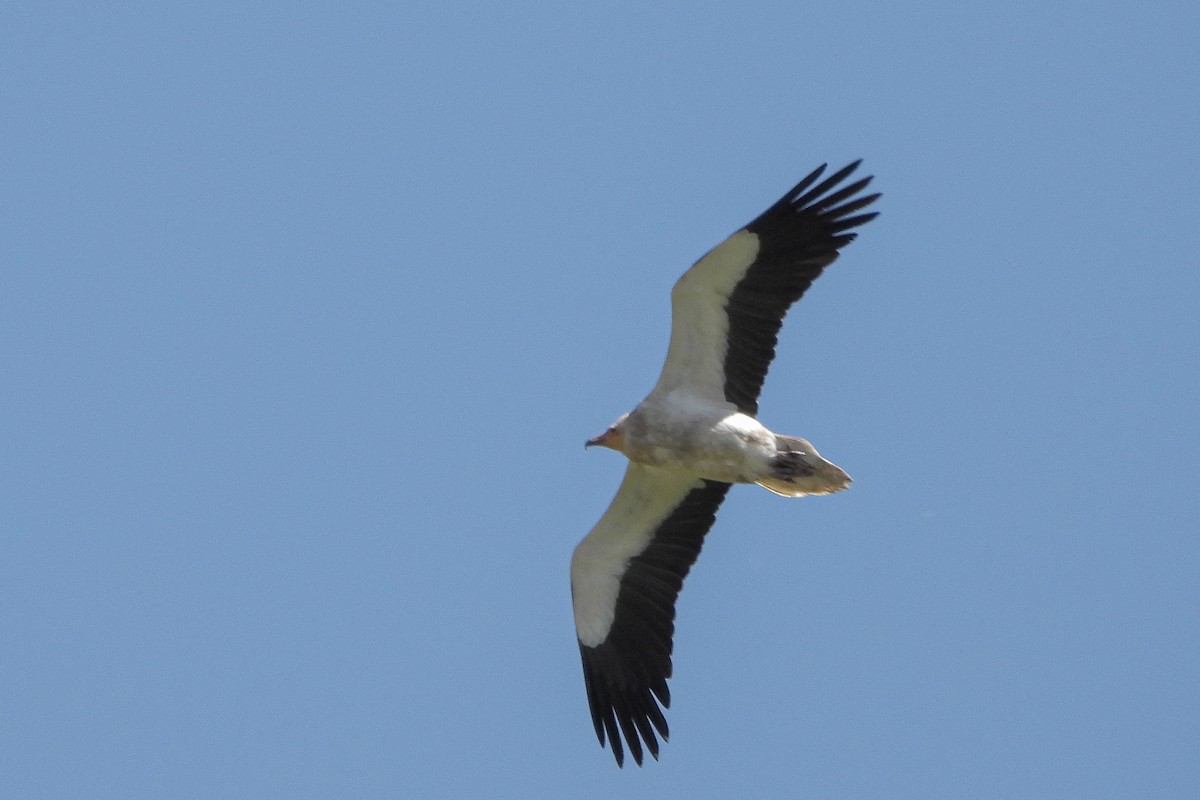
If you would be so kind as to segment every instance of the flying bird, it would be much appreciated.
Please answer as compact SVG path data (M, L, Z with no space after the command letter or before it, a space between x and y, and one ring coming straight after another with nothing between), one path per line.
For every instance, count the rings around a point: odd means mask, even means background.
M840 186L859 166L858 160L821 181L825 164L811 173L761 215L706 254L679 279L672 290L672 326L667 357L657 384L642 402L585 445L607 447L624 454L629 462L618 492L601 519L575 549L571 563L572 602L589 707L599 743L609 745L618 765L623 766L626 745L636 764L642 765L644 748L656 759L669 732L663 709L669 707L676 598L730 485L750 482L787 497L830 494L847 488L852 479L802 438L773 433L757 421L758 401L785 314L855 235L852 231L878 215L860 212L880 196L862 193L871 177Z

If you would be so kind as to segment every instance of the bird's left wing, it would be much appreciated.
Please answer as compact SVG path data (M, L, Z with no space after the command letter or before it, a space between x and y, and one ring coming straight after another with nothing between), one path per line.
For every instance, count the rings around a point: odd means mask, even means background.
M680 388L694 396L730 403L743 413L756 415L758 397L771 362L782 321L791 306L855 236L852 231L875 217L876 213L857 213L877 200L878 194L861 194L872 178L868 177L840 186L859 167L856 161L821 181L825 166L813 171L764 213L709 252L681 277L672 290L672 327L668 355L653 394L666 395Z
M661 708L669 707L670 697L666 682L672 671L671 657L676 598L730 485L701 479L682 473L630 462L615 499L597 524L575 549L571 564L572 599L589 705L599 743L609 742L618 766L624 763L623 737L636 763L643 763L642 743L656 759L658 755L657 733L665 740L669 730Z

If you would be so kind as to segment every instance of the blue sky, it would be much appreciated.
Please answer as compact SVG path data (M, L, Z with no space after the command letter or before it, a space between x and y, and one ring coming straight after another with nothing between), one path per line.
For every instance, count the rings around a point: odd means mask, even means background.
M1015 4L755 4L562 4L9 4L0 27L0 544L0 795L25 798L760 797L1195 797L1200 791L1200 559L1197 209L1200 205L1200 11L1194 3ZM878 217L790 315L760 409L768 426L807 437L857 479L849 493L790 502L749 486L732 492L680 599L671 739L659 764L620 771L592 737L572 627L566 571L571 550L608 504L625 466L618 455L581 446L650 389L666 349L669 286L704 251L757 214L815 165L861 158L883 193Z

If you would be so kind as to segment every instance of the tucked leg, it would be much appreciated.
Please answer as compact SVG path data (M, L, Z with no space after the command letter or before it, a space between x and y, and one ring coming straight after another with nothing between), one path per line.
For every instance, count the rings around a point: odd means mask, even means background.
M772 459L771 464L773 477L789 482L793 482L799 478L811 476L815 473L815 467L802 452L790 451L792 452L781 452Z

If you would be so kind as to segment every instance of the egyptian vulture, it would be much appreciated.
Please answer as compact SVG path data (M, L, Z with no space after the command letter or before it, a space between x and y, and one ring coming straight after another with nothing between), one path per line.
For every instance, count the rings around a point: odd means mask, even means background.
M588 443L622 452L630 461L619 491L597 524L575 549L571 563L572 600L587 696L595 731L602 746L607 742L618 764L623 766L625 746L640 766L644 749L657 759L660 737L666 741L669 729L662 709L668 708L676 597L731 484L751 482L786 497L828 494L846 489L852 479L802 438L772 433L757 420L757 402L786 312L855 236L852 231L877 216L863 211L880 195L863 193L871 177L840 186L860 164L856 161L821 181L825 165L812 172L766 211L701 258L677 281L672 292L672 326L667 357L656 386L638 406Z

